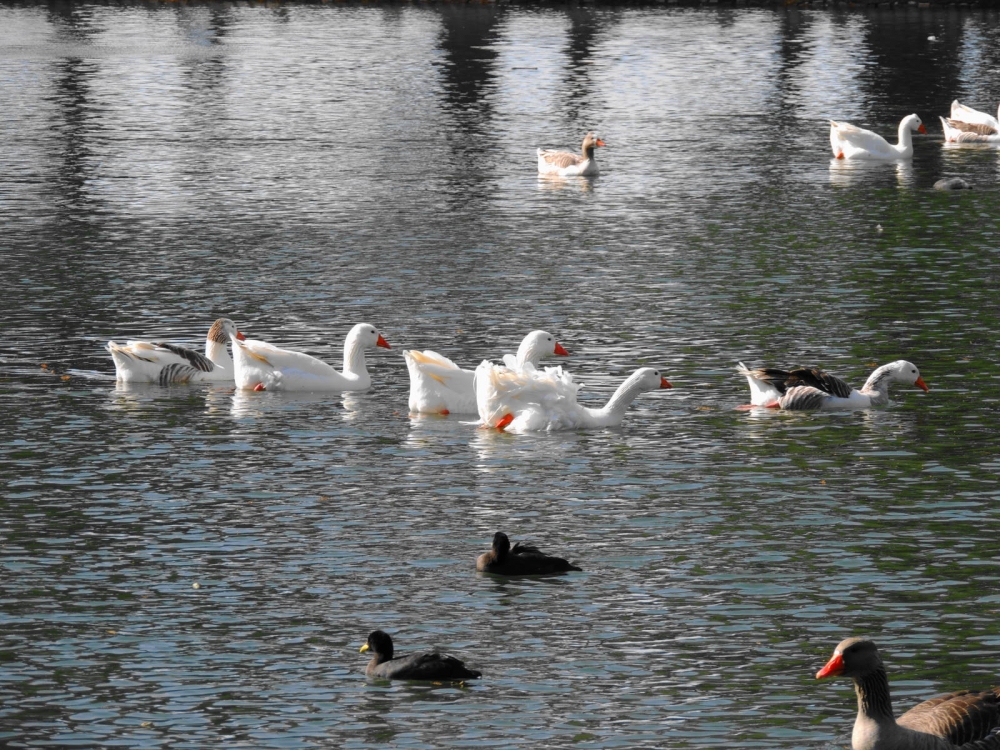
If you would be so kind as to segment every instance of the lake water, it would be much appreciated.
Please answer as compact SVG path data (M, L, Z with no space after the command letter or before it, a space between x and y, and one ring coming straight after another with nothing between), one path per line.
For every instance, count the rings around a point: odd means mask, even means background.
M999 150L943 146L938 119L954 98L991 113L1000 99L1000 17L992 11L457 6L0 4L0 332L0 743L10 747L315 747L846 748L855 706L849 682L812 679L841 638L868 633L882 646L900 709L939 692L1000 682L998 282L1000 278ZM460 418L410 418L402 348L434 348L468 367L511 350L534 327L556 333L590 403L600 403L635 366L660 366L675 388L640 397L619 430L529 436L484 433ZM364 394L235 393L228 387L115 387L108 338L174 338L199 346L210 321L228 315L248 334L339 362L344 334L360 320L378 325L394 348L369 357L374 387ZM749 396L734 364L820 365L860 386L874 365L903 357L918 364L931 392L896 386L888 409L860 413L794 414L735 411ZM358 649L375 627L392 633L399 653L442 647L485 674L465 687L366 682ZM911 164L858 166L830 160L827 118L844 119L890 136L911 111L926 122ZM585 572L550 579L504 580L473 572L496 530L574 560ZM596 180L539 181L535 147L576 148L588 128L606 140ZM976 189L952 194L931 189L941 176L964 176Z

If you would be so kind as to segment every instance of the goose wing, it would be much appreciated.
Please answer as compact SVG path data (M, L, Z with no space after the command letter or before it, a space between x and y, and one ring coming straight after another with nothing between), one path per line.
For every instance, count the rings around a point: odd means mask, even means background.
M951 119L959 121L968 124L979 124L988 126L994 129L995 132L1000 130L1000 122L993 116L962 104L957 100L953 100L951 107Z
M247 353L253 359L276 370L283 371L294 371L303 375L321 378L339 377L339 373L330 365L306 353L282 348L264 341L248 339L244 341L233 341L234 346Z
M473 387L474 372L462 369L450 359L430 350L425 351L407 350L402 353L409 364L419 373L436 381L442 385L448 387L471 391Z
M843 398L848 398L854 389L842 379L816 368L799 368L789 372L784 384L786 389L801 386L810 386L831 395Z
M789 410L808 410L821 409L824 403L830 398L830 394L818 388L806 385L789 388L779 400L780 409Z
M582 155L569 152L553 150L543 150L539 149L538 154L539 158L554 167L563 168L581 164L586 158Z
M885 139L874 132L854 126L849 123L831 123L831 143L834 143L834 131L839 142L855 149L862 150L876 156L891 156L896 153Z
M993 729L1000 724L1000 687L985 691L960 691L944 695L922 702L899 717L897 723L908 728L942 737L959 746L987 738ZM996 737L996 747L1000 748L1000 737Z

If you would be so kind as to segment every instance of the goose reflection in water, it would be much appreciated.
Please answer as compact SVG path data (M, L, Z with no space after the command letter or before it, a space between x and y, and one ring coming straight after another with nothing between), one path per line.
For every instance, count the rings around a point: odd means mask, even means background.
M566 190L584 192L588 192L592 191L596 177L575 176L567 177L556 175L546 175L540 174L538 177L538 190L543 191L559 191Z
M909 188L915 187L915 179L912 160L904 160L889 162L876 162L857 160L836 159L832 158L829 165L830 185L849 187L856 187L864 185L868 185L884 180L891 170L894 172L897 186Z
M339 397L342 396L345 407L348 399L359 399L359 397L327 392L309 392L253 391L236 389L231 392L230 416L235 419L258 418L265 419L273 412L292 412L305 410L320 414L319 407L325 404L335 408L339 406ZM346 422L357 418L357 401L352 401L352 406L342 415Z
M209 412L218 410L233 391L231 387L204 388L196 386L163 386L151 383L131 383L119 381L108 392L110 401L107 408L113 410L135 411L148 409L157 413L163 413L165 402L174 402L179 406L183 404L201 406L203 400ZM101 373L95 373L95 379L106 380L106 376Z

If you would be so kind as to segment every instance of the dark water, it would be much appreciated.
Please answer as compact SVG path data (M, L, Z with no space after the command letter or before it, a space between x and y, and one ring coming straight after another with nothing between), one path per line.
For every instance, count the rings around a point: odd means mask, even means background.
M1000 98L1000 28L997 13L910 10L851 11L355 6L111 6L0 4L0 347L0 743L13 747L343 747L823 748L848 746L854 699L847 684L812 679L841 637L869 633L883 648L900 708L940 691L1000 682L997 574L1000 222L997 149L943 147L937 118L954 98L992 112ZM641 397L619 430L534 436L488 435L455 418L409 418L403 347L433 348L468 366L510 350L537 326L556 333L594 404L639 364L661 366L676 389ZM245 332L337 361L345 332L360 320L378 324L395 349L371 357L372 391L351 396L237 392L221 387L115 387L104 341L139 336L199 341L215 316L231 315ZM887 410L848 414L759 414L734 411L748 396L733 364L820 364L860 385L874 365L902 357L918 363L931 393L897 387ZM393 633L399 652L444 647L485 674L467 687L365 683L360 645L376 626ZM826 118L845 119L889 135L913 111L929 126L910 165L831 164ZM552 580L505 581L472 572L496 529L574 559L586 572ZM591 182L546 182L535 177L536 146L575 147L588 128L603 136L602 175ZM977 189L948 195L930 187L950 174L966 177Z

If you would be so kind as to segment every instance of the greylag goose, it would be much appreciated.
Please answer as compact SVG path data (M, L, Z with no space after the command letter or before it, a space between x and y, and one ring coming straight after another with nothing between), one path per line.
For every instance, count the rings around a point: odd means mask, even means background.
M599 172L594 153L596 147L605 147L605 142L589 131L585 136L582 143L582 154L576 154L564 151L537 149L539 175L555 175L564 177L573 176L594 176Z
M459 414L473 414L477 412L474 371L462 369L451 360L433 351L408 350L403 352L410 378L409 410L414 413ZM554 355L569 356L568 352L550 333L536 329L525 336L515 355L505 355L504 360L509 368L518 369L526 363L536 365L541 358Z
M852 750L996 750L1000 750L1000 736L993 731L1000 722L1000 687L984 691L960 691L936 697L918 704L896 719L893 713L886 671L875 644L863 638L848 638L839 643L831 658L816 675L817 679L840 676L853 678L858 704L858 712L852 735Z
M586 407L577 402L577 395L580 385L574 381L572 375L559 367L549 367L540 371L528 365L517 371L485 361L476 370L477 402L482 426L517 432L552 431L614 427L620 425L629 406L642 393L672 386L658 369L647 367L638 369L621 384L603 408Z
M940 117L946 142L953 143L1000 143L1000 122L996 117L963 105L958 101L952 101L950 118Z
M167 384L208 381L213 382L234 381L234 366L227 347L231 336L243 341L246 337L237 330L235 323L226 317L216 320L210 328L206 338L204 355L187 347L171 343L131 340L122 345L110 340L106 346L114 361L117 381Z
M898 360L875 369L860 390L856 390L841 379L815 368L802 368L789 371L769 368L749 369L743 362L738 363L737 372L747 377L751 392L751 405L788 410L810 410L814 409L830 411L864 409L888 404L888 386L895 381L913 385L928 393L929 389L915 365L905 360Z
M371 651L372 657L365 670L366 675L373 678L419 680L459 680L481 677L481 672L467 669L462 661L454 657L442 655L438 653L426 653L394 658L394 649L391 637L383 631L377 630L369 634L367 641L360 649L361 653Z
M494 536L491 551L484 553L477 558L476 571L510 576L550 574L571 571L582 571L580 567L574 565L562 558L546 555L535 547L516 543L512 549L507 535L498 531Z
M913 152L912 131L926 134L926 128L915 113L903 118L898 127L898 145L891 145L882 137L871 131L859 128L848 123L831 121L830 138L832 151L835 158L878 160L887 161L912 158Z
M371 379L367 370L365 352L376 347L391 348L380 332L371 324L361 323L354 326L348 334L344 343L343 372L338 372L330 365L305 353L280 348L263 341L233 339L233 350L236 385L239 389L297 391L346 391L367 390L371 385Z

